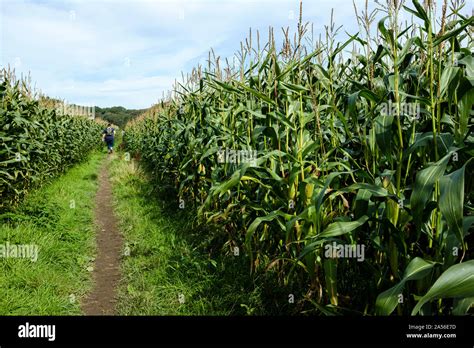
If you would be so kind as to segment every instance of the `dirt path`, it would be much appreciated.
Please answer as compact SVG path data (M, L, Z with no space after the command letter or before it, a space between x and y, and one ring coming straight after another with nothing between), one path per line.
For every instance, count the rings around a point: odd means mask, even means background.
M114 214L112 205L113 201L111 185L108 176L108 163L111 158L109 157L102 166L98 179L99 187L95 200L96 205L95 212L95 223L98 229L96 237L97 247L97 253L93 273L94 286L88 297L83 301L82 308L85 315L115 315L116 291L118 283L120 279L120 260L122 252L122 236L118 228L118 221Z

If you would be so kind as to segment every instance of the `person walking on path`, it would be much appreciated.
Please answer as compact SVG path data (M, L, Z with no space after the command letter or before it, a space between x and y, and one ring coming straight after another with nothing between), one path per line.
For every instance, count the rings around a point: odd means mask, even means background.
M102 134L102 141L105 141L108 149L108 152L109 154L113 152L114 138L115 134L115 130L112 126L110 122L107 126L106 130L105 128Z

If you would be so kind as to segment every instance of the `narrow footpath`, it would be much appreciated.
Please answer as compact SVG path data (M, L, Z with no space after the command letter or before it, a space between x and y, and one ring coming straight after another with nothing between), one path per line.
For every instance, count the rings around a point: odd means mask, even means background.
M115 156L108 156L106 161L102 164L98 180L99 186L95 200L95 224L97 227L96 241L97 245L97 251L93 273L93 279L94 283L92 291L82 304L82 310L85 315L116 315L117 289L120 278L120 263L123 246L123 239L118 227L119 225L113 209L113 202L112 189L108 174L108 167L109 163Z

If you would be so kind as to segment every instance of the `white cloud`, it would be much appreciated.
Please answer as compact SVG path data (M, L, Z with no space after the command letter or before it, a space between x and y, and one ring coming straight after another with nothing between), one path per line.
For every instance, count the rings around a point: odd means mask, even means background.
M60 96L76 103L93 102L100 106L122 105L126 107L147 107L158 100L164 91L170 89L175 78L180 78L182 71L186 72L198 62L205 61L209 47L214 47L217 55L228 57L240 49L240 41L246 38L249 27L254 28L253 33L259 28L262 42L267 42L268 26L275 26L275 36L281 37L280 26L296 26L299 8L299 0L190 0L186 1L138 0L71 0L67 1L45 0L0 0L0 65L16 63L19 72L31 71L32 77L43 92L56 97ZM314 27L317 35L329 21L330 9L334 6L336 23L343 24L349 32L357 31L351 0L305 0L304 5L304 20L315 22ZM364 0L357 0L361 5Z

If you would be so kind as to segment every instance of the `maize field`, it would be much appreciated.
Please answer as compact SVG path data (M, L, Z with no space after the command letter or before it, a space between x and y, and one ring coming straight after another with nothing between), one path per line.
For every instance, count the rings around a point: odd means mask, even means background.
M445 2L435 13L432 2L390 0L371 11L355 7L360 30L343 42L336 41L341 32L332 18L323 35L315 39L310 25L300 21L294 37L284 28L284 45L278 45L271 29L264 41L259 33L250 32L237 55L238 63L223 62L211 52L206 66L198 66L176 86L172 96L127 125L124 141L129 152L137 157L157 183L174 193L176 207L194 210L197 223L212 227L217 240L222 240L222 254L238 249L249 258L249 272L255 277L276 274L282 287L295 295L295 312L325 315L395 315L466 314L474 303L474 241L473 168L474 164L473 105L474 100L473 17L461 15L465 3L458 1ZM29 146L36 147L30 156L38 156L37 167L44 171L41 160L45 156L54 156L55 163L62 163L61 147L55 147L54 154L42 154L40 145L23 144L19 130L1 161L9 172L2 171L2 190L9 193L18 187L11 176L33 178L38 171L24 168L28 162L14 162L14 154ZM35 115L40 114L36 103L12 103L12 89L3 83L2 124L22 129L23 118L16 115L32 108ZM403 15L413 18L410 23L398 19ZM31 126L31 131L41 132L41 128Z
M9 210L13 207L29 192L62 173L73 164L81 161L86 158L90 150L97 147L101 142L99 135L104 122L97 122L82 116L63 115L56 110L57 101L35 93L32 89L28 80L24 79L17 80L13 71L4 68L0 73L0 138L1 142L0 151L0 212Z

